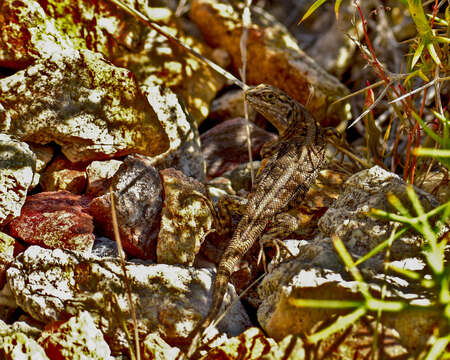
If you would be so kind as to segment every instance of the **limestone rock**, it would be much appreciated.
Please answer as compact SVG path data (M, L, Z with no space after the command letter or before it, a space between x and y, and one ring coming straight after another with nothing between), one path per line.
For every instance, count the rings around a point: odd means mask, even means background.
M115 67L98 54L85 50L68 49L54 53L51 57L37 61L25 70L0 80L0 99L11 120L0 123L0 131L43 145L52 141L62 146L62 152L72 162L104 159L134 153L141 153L145 155L156 155L166 150L168 146L167 136L162 129L156 116L137 86L135 78L128 70Z
M388 360L396 360L404 358L410 358L408 351L400 342L400 336L398 332L393 329L378 323L376 319L372 316L368 316L355 322L347 329L339 331L330 336L318 344L312 349L318 358L327 358L327 356L332 350L334 359L346 359L363 360L374 357L374 344L376 344L375 351L382 354L382 358Z
M172 169L168 169L160 171L164 191L164 201L161 216L161 225L158 237L157 254L157 259L158 263L192 265L197 254L207 234L211 231L214 226L213 216L210 209L207 205L204 198L207 198L207 193L205 187L199 182L191 178L189 178L179 171Z
M188 54L187 51L152 30L145 39L144 46L134 53L127 53L113 61L119 65L130 69L135 75L141 85L152 86L164 86L169 88L183 99L194 122L198 125L208 116L210 103L224 84L223 77L196 58ZM175 23L173 18L167 20L166 29L179 39L201 54L209 58L214 54L208 47L194 38L187 36L180 30L180 26Z
M110 180L114 175L117 171L123 162L119 160L111 159L113 160L99 161L94 161L86 167L87 182L86 194L92 196L98 196L102 195L107 192L110 184Z
M3 232L0 232L0 254L5 255L12 257L14 256L15 242L16 242L14 238Z
M31 338L37 341L42 332L43 328L42 324L36 322L26 314L19 316L19 319L18 319L8 326L10 331L16 333L22 333ZM34 321L34 324L30 324L33 322Z
M94 241L93 229L94 229L92 217L87 211L89 203L89 199L66 191L60 191L56 192L43 192L28 197L20 216L12 221L9 225L11 235L19 238L29 244L34 244L50 248L62 248L81 251L90 251Z
M94 2L83 0L77 2L54 0L43 2L5 0L0 5L0 26L2 30L2 37L0 41L0 66L17 69L22 69L37 59L49 57L55 52L63 51L69 48L88 49L102 54L109 60L120 66L126 66L135 73L141 84L154 84L167 86L182 96L196 122L199 123L207 116L209 104L223 85L224 81L222 77L198 60L190 56L187 52L171 42L111 2L102 0ZM158 23L173 35L207 57L220 62L220 57L194 37L186 35L181 24L170 9L159 4L152 8L147 1L139 0L128 4ZM225 67L223 60L220 64Z
M5 0L0 5L0 26L2 29L2 36L0 40L0 66L15 69L22 69L29 65L38 58L51 56L53 52L73 46L64 32L57 29L56 20L48 17L41 5L36 1L21 1Z
M142 345L143 349L142 355L144 359L155 360L170 360L183 359L179 349L175 347L172 347L165 342L156 332L151 334L147 335Z
M53 52L69 48L82 49L87 49L103 54L110 59L114 58L121 54L128 49L138 50L151 30L134 17L110 2L106 1L93 2L87 1L69 2L54 0L41 3L33 1L18 1L7 0L2 2L1 13L5 15L0 20L3 31L3 36L0 43L0 62L2 66L18 69L22 68L37 59L50 56ZM165 17L158 16L158 11L152 11L145 1L137 1L131 6L135 5L138 10L158 21L164 21ZM170 10L159 7L159 14L170 12Z
M258 17L254 23L249 27L247 47L247 83L254 85L268 83L281 89L303 104L309 99L308 108L324 126L345 123L349 115L344 102L333 109L327 109L329 104L348 93L348 89L335 78L322 69L315 61L303 52L284 26L267 16L261 11L253 17ZM191 6L190 17L197 25L208 43L213 47L222 47L230 53L234 70L236 74L242 66L241 61L240 42L242 31L241 11L226 0L217 1L213 0L193 0Z
M335 13L330 11L321 13L316 19L313 26L322 30L318 35L316 41L311 42L311 47L307 50L308 54L313 58L327 71L340 78L354 62L358 56L354 54L357 50L357 43L351 39L361 40L364 35L362 26L362 22L360 18L354 19L355 9L351 3L344 4L340 7L339 16L336 20ZM363 13L370 12L369 7L362 4L361 6Z
M221 123L201 135L202 149L205 158L207 170L207 177L212 178L218 176L225 172L233 169L245 162L248 162L248 155L246 135L245 122L244 118L236 118ZM268 132L250 123L252 146L252 154L254 158L258 155L264 143L277 139L276 135Z
M325 209L332 207L335 201L343 191L345 186L345 182L349 177L348 173L341 170L333 169L333 160L331 160L329 164L319 174L316 180L302 201L304 205L311 209L316 209L320 208Z
M111 353L109 348L102 334L94 322L88 311L83 311L72 317L67 321L63 323L50 324L41 335L38 341L45 350L46 354L52 359L68 359L81 360L85 359L100 360L112 360Z
M132 156L128 156L113 177L111 185L114 195L115 208L121 241L126 252L138 257L156 259L156 239L159 231L160 215L163 200L162 185L158 172L147 159ZM90 211L94 217L97 229L110 239L115 239L112 223L110 195L109 191L94 199L90 205Z
M4 319L6 320L10 318L10 315L12 315L14 311L18 308L18 306L12 293L10 288L7 283L1 288L0 293L0 319ZM11 259L10 263L11 263L13 259ZM9 264L8 262L8 266L9 268ZM6 276L6 272L5 270L5 274Z
M258 289L258 294L263 301L258 310L258 321L269 336L278 341L290 334L297 334L308 333L318 322L328 319L334 314L344 313L335 309L309 308L294 307L290 302L291 299L299 298L308 299L352 300L359 299L356 282L345 281L340 274L331 270L308 266L305 262L305 254L299 258L283 263L266 276ZM300 249L301 255L304 249Z
M9 265L13 261L14 255L14 248L16 241L15 239L5 233L0 232L0 290L5 285L6 277L6 271Z
M251 327L241 334L212 349L205 355L200 358L202 360L210 360L217 359L230 360L237 359L256 360L261 359L263 355L268 353L272 347L277 347L276 343L273 339L267 338L259 328Z
M369 210L373 208L388 211L396 211L387 201L387 193L394 193L407 208L411 209L410 202L406 194L406 185L400 177L376 166L353 175L345 183L342 193L320 220L318 224L322 233L328 236L335 234L339 236L351 254L357 258L363 255L388 238L392 231L394 223L376 219L368 215ZM411 231L405 234L393 243L391 250L391 258L395 260L416 255L423 242L416 233ZM425 210L428 211L437 206L438 202L430 195L417 188L415 190Z
M43 348L31 337L17 330L0 320L0 357L5 360L29 359L44 360L49 360Z
M159 170L167 168L174 168L181 171L185 175L201 181L205 181L205 163L201 149L199 133L198 134L197 125L181 103L179 97L169 89L158 86L142 86L142 91L147 98L168 136L170 143L169 148L166 152L151 158L151 163Z
M288 335L281 341L276 346L272 346L269 352L265 354L260 358L263 360L275 360L279 359L290 360L302 359L307 358L304 344L300 337L291 335Z
M14 218L20 215L21 208L25 202L28 189L32 183L36 164L36 157L27 144L19 141L13 137L5 134L0 134L0 227L6 224Z
M36 156L36 172L34 175L33 181L30 187L33 189L35 187L39 184L40 180L40 174L45 168L52 159L53 158L54 150L52 146L48 145L43 145L28 143L30 148ZM0 122L1 124L1 119Z
M399 334L392 329L382 326L378 326L378 334L375 335L376 320L368 318L363 321L358 321L351 325L349 329L337 332L316 344L308 344L306 347L301 337L297 335L288 335L275 346L271 347L270 352L265 354L260 358L263 360L276 360L281 359L292 360L312 358L328 359L332 353L332 359L345 359L364 360L373 356L373 344L375 340L379 340L376 349L382 353L384 359L399 359L407 356L407 350L399 344Z
M41 145L32 143L28 143L28 144L30 148L36 156L36 171L40 173L41 171L45 169L52 159L54 154L54 150L52 146L46 145Z
M50 250L35 246L31 246L17 257L7 273L7 280L19 306L37 320L44 322L60 320L78 313L81 309L89 311L99 329L109 341L110 348L114 353L129 346L123 330L124 324L132 329L132 321L120 260L109 258L102 259L60 249ZM160 264L145 265L127 262L126 268L140 333L144 335L157 331L164 340L170 344L179 343L188 336L200 320L206 315L212 296L213 271L206 269L198 269ZM249 321L239 301L219 325L219 329L233 336L239 334L249 325ZM236 296L231 285L224 306Z
M441 313L436 310L415 310L409 309L397 315L399 316L388 316L385 322L397 330L400 335L399 339L401 344L406 347L411 354L417 355L428 345L429 337L423 334L429 334L435 331L440 334L446 333L446 325Z
M298 307L292 302L297 299L361 301L363 296L359 293L358 284L345 271L333 249L330 239L321 244L317 239L312 245L306 245L300 248L300 255L296 258L283 263L269 273L258 288L258 294L264 300L258 310L258 321L269 336L277 340L290 334L298 334L313 333L322 322L329 321L333 316L348 314L350 310L341 310L326 308L318 308ZM437 311L421 311L412 310L399 312L383 312L381 318L381 323L385 326L395 329L400 335L397 340L411 352L424 347L427 338L419 335L425 333L436 327L443 326L439 321ZM408 303L413 303L417 301L425 301L424 292L415 285L397 276L364 272L364 276L371 292L376 298L381 298L381 289L384 284L387 288L384 299L402 300Z
M45 191L51 191L66 190L75 194L82 194L84 191L86 186L87 178L85 170L87 164L79 163L73 163L61 156L59 156L53 160L51 164L47 167L40 177L40 184L44 192Z

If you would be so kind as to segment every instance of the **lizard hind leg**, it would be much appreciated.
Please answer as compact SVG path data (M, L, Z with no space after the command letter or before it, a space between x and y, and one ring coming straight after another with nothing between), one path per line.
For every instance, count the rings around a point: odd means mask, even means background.
M284 249L288 253L290 257L294 257L294 256L288 247L283 243L282 239L291 234L296 230L298 225L296 217L287 213L281 213L276 215L273 221L273 226L268 232L263 235L259 241L260 247L260 251L258 257L257 264L263 263L264 270L267 274L268 271L266 257L264 251L264 246L272 246L276 248L276 253L273 259L274 262L278 262L281 256L281 252L280 247Z

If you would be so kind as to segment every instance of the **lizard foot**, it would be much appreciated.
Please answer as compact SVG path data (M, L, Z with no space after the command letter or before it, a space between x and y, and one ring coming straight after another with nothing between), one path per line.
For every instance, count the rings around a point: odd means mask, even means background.
M264 252L264 246L271 246L275 247L276 251L276 253L272 260L274 263L278 263L280 261L281 257L281 253L280 248L282 248L289 253L289 257L296 257L284 243L282 240L278 239L269 239L265 240L263 237L260 241L260 246L261 248L258 256L257 265L258 267L261 262L262 261L265 273L268 273L267 263L266 258L266 256Z
M257 263L258 267L262 260L262 262L266 273L268 272L266 258L264 251L264 246L270 246L275 247L276 253L273 259L274 262L279 262L281 255L280 247L287 251L290 257L295 257L294 256L287 246L281 240L290 234L294 232L297 228L297 220L294 216L287 213L281 213L276 215L273 222L274 226L265 234L261 238L259 241L260 246L260 250Z

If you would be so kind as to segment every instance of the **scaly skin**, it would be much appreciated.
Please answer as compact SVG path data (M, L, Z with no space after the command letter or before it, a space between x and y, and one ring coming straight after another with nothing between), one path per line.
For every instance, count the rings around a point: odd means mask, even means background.
M213 292L213 298L208 315L193 332L194 337L188 352L188 356L192 355L196 350L203 333L217 316L222 304L224 295L228 287L228 283L233 270L242 257L261 236L269 221L276 215L284 210L289 202L305 195L315 180L325 162L325 152L326 144L325 137L326 131L319 126L309 112L301 105L279 89L264 84L245 90L245 99L254 109L260 113L276 127L279 132L279 138L277 142L271 144L269 161L256 178L252 193L247 206L246 212L240 221L230 243L222 256L214 283Z

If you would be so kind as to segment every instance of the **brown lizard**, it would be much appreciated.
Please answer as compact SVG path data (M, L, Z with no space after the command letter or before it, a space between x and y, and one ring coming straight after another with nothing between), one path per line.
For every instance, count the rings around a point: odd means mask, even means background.
M208 314L192 333L193 339L187 354L191 357L197 349L203 333L217 316L222 304L231 274L242 257L261 236L269 221L286 208L289 202L305 195L316 178L325 162L325 154L327 130L320 127L310 113L299 103L280 90L265 84L245 89L245 100L276 127L279 133L279 139L263 149L263 155L270 156L266 165L256 178L252 193L247 205L246 211L239 223L230 243L222 256L214 283L212 303Z

